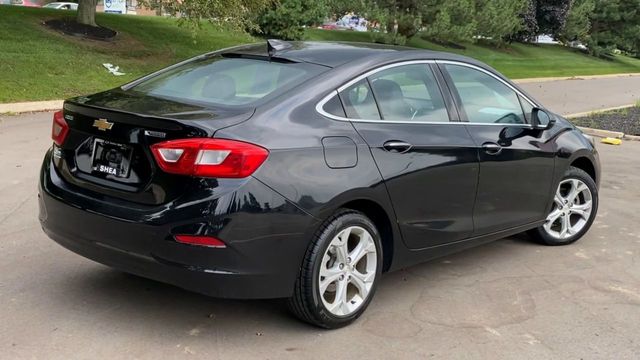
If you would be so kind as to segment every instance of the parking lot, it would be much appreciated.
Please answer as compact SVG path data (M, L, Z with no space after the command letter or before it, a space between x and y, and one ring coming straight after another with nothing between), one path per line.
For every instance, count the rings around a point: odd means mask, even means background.
M600 211L591 231L579 243L564 247L545 247L530 243L526 237L510 238L384 276L373 303L357 323L336 331L324 331L302 324L288 315L282 301L237 301L213 299L156 282L120 273L71 253L45 237L37 222L37 183L39 166L45 149L50 145L50 112L17 116L0 116L0 256L0 359L180 358L195 359L333 359L356 358L378 359L411 358L502 359L513 358L640 359L640 172L640 142L625 142L620 146L599 145L603 171Z

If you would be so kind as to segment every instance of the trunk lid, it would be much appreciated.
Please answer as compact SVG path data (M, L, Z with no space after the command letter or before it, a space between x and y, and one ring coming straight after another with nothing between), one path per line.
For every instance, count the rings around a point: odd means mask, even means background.
M107 196L143 204L154 205L166 203L180 196L190 186L192 178L166 173L158 169L149 146L160 141L197 137L211 137L216 130L242 122L250 118L254 111L253 107L230 109L206 107L128 92L117 89L86 97L75 98L64 103L64 117L70 129L64 145L54 148L54 164L63 178L69 183L91 196Z

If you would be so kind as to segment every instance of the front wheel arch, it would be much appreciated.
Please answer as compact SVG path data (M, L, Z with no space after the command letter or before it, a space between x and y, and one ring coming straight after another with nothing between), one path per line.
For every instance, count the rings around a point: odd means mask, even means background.
M573 160L573 161L570 165L571 167L575 167L580 169L586 172L594 181L594 182L598 183L597 175L596 172L595 167L592 161L588 158L584 156L582 156Z

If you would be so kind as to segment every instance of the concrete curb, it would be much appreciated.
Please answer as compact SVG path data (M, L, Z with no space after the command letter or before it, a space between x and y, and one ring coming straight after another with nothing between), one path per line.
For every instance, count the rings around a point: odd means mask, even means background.
M601 79L621 77L627 77L640 76L640 73L623 73L619 74L593 75L580 76L560 77L547 77L535 78L515 79L511 80L515 83L520 84L526 83L545 82L557 81L570 80L580 80Z
M583 127L576 127L586 134L592 136L603 138L609 137L611 138L615 138L632 141L640 141L640 136L631 135L625 134L622 132L610 131L606 130L589 128Z
M579 129L583 132L588 135L605 138L608 137L614 138L618 138L622 139L625 135L625 134L621 132L611 131L606 130L581 127L578 126L578 130Z
M606 137L618 138L621 139L635 141L640 141L640 136L630 135L621 132L590 128L582 127L577 127L586 134L593 136L605 138ZM582 117L603 112L623 109L633 107L637 104L630 104L632 105L627 105L615 107L596 110L589 112L578 113L574 114L564 115L564 117L568 119Z
M57 110L62 109L63 105L63 100L53 100L51 101L28 102L14 103L0 104L0 114L9 113L16 113L14 114L33 112L39 112L53 110Z
M582 117L594 114L611 111L623 109L633 107L637 105L635 104L627 104L629 105L625 105L613 107L594 110L586 112L577 113L565 115L563 115L564 117L569 119L573 118Z

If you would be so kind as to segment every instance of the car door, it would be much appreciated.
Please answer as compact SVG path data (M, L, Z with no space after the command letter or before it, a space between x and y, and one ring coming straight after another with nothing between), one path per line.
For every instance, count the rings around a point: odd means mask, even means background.
M475 144L461 123L449 120L459 120L449 94L442 92L439 84L444 81L434 64L419 62L387 66L345 86L339 94L347 116L368 145L387 187L405 243L408 247L416 249L435 246L469 237L473 233L472 212L478 173L478 164Z
M488 71L462 63L446 63L441 62L440 66L454 95L462 121L466 121L466 127L477 145L480 168L477 196L474 209L474 235L482 235L534 222L545 218L545 212L549 201L554 168L554 157L555 151L553 143L542 141L541 130L532 129L529 123L534 104L506 82Z

